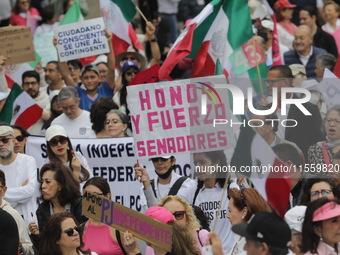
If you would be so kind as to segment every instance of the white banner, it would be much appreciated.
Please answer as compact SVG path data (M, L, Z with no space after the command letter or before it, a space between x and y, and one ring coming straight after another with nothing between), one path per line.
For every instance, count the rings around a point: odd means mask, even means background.
M134 135L136 146L136 150L138 157L145 158L154 157L158 155L169 155L181 153L199 152L203 152L211 150L222 150L234 147L235 141L232 128L228 125L215 125L216 120L227 119L232 117L229 105L227 93L227 89L216 91L213 86L219 84L226 85L225 77L223 76L216 76L159 83L148 84L135 86L128 86L128 103L131 115L131 121L133 125ZM224 101L220 100L223 96Z
M87 160L92 172L93 176L100 176L106 179L110 185L112 196L111 200L115 201L136 211L140 211L139 194L139 190L142 184L134 180L134 171L133 166L137 160L134 151L134 143L132 137L125 138L93 139L71 139L73 149L82 153ZM26 145L26 154L34 157L37 163L38 169L42 166L47 158L46 141L44 137L38 137L30 136ZM189 154L176 156L176 173L183 175L190 176L191 171ZM155 174L152 162L146 159L140 160L139 158L139 163L147 169L151 178L155 178Z
M104 32L105 25L102 17L94 19L59 26L55 28L55 34L58 43L57 47L59 58L61 62L85 57L107 53L109 52L108 40L107 39Z

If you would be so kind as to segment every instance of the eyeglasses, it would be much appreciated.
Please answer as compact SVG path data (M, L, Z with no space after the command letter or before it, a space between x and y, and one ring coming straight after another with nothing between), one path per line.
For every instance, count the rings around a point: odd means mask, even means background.
M340 120L328 118L327 120L326 118L326 122L329 124L333 123L332 122L336 125L339 125L340 124Z
M110 119L106 120L105 120L104 124L107 125L109 125L111 122L111 124L115 124L122 123L122 121L118 119L114 119L108 120Z
M9 140L13 138L9 138L3 137L5 138L1 138L0 141L4 144L10 143L9 142Z
M15 139L19 142L22 142L25 138L25 136L21 135L14 138Z
M62 136L58 139L56 138L51 139L49 142L50 146L52 147L56 147L58 144L59 142L62 146L63 145L67 143L67 138Z
M34 81L36 82L24 82L23 85L26 86L30 86L30 85L34 86L38 84L38 82Z
M134 71L128 71L127 70L126 75L131 76L134 72L135 75L139 73L140 72L136 70Z
M70 237L74 235L74 230L76 230L79 234L82 230L82 227L81 226L77 226L74 228L70 228L66 230L64 230L64 234L65 233Z
M165 162L169 159L166 158L159 157L155 158L151 158L151 161L154 163L158 162L160 160L163 162Z
M320 193L323 197L328 195L333 192L331 190L323 189L322 190L318 190L310 192L311 196L312 197L316 197L320 195Z
M131 60L133 61L138 59L135 57L125 57L121 59L124 61Z
M185 217L183 216L187 213L184 211L177 211L173 213L173 217L174 216L176 220L181 220Z

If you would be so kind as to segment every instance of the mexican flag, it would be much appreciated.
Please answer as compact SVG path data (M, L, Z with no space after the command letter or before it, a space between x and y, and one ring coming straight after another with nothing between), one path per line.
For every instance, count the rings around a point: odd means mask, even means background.
M30 128L34 124L41 118L43 110L40 106L37 105L30 95L23 91L21 87L16 83L13 86L9 95L0 114L0 121L3 121L11 125L19 125L26 129Z
M265 77L267 70L264 57L260 52L257 45L250 41L253 35L247 0L214 0L205 7L198 16L193 19L184 31L175 42L168 55L159 72L160 79L166 79L173 68L179 60L185 57L193 59L194 63L192 70L192 77L199 77L223 73L228 77L237 77L250 78ZM250 48L254 46L256 50L256 56ZM258 92L257 87L254 91Z
M290 194L290 179L284 178L284 176L288 174L279 169L285 166L283 162L280 161L272 149L260 135L251 127L247 125L242 125L236 147L232 158L230 164L239 170L247 168L249 171L241 172L239 173L247 177L253 182L254 186L259 192L273 207L283 218L288 205ZM270 171L272 172L267 171L270 167L275 169L279 172Z
M100 7L101 15L108 30L110 30L113 34L112 43L114 50L116 56L126 51L131 44L138 49L142 50L144 49L142 45L138 40L136 33L129 22L133 19L136 14L136 7L132 0L100 0Z
M84 19L79 6L78 0L75 0L71 6L65 14L62 20L59 24L59 25L63 25L78 22L83 21Z

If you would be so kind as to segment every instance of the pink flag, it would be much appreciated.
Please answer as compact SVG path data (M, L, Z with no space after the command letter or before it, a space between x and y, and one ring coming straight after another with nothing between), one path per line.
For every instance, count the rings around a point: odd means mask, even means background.
M279 40L277 29L276 15L275 13L272 17L274 24L274 29L272 35L272 62L273 62L272 66L281 65L282 65L282 61L280 53Z

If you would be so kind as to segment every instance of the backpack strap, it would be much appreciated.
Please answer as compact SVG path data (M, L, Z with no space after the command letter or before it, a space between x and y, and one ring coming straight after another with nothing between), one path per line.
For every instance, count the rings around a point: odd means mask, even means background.
M154 193L155 197L157 198L155 187L155 182L153 178L150 182L150 184Z
M201 188L199 187L198 186L195 192L193 200L192 205L195 205L195 202L199 192Z
M115 232L117 241L124 255L127 255L127 253L126 253L122 244L120 233L117 229Z
M177 195L178 192L181 186L185 180L189 178L190 177L183 176L178 179L176 181L172 187L171 188L168 194L169 195Z

